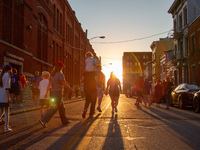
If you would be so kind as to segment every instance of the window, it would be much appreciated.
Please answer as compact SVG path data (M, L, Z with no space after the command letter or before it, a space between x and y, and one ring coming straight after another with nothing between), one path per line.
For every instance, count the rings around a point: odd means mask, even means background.
M62 36L62 14L60 14L60 33Z
M144 67L146 63L144 61L143 63Z
M132 66L132 62L130 62L130 66Z
M177 30L177 23L175 19L174 21L174 32L178 31Z
M127 56L127 61L129 58L129 56Z
M146 59L148 59L148 55L147 54Z
M198 34L197 38L198 44L198 51L200 51L200 29L199 27L198 31L197 35Z
M145 59L145 55L143 55L143 59Z
M57 17L56 28L58 32L59 26L59 10L57 8Z
M182 30L182 12L179 16L179 31Z
M192 54L196 53L195 52L195 41L194 34L191 38L191 46Z
M137 62L135 62L135 66L137 66Z
M129 62L127 62L127 66L129 66Z
M54 11L53 21L53 26L55 29L55 16L56 12L55 11L56 11L56 7L54 3L53 13Z
M184 11L184 26L188 25L187 24L187 8L185 6Z
M185 56L188 56L188 37L186 37L185 40Z

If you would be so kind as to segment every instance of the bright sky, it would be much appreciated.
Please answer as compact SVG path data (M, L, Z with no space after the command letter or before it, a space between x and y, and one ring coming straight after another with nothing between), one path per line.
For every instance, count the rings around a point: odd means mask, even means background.
M173 20L171 14L166 13L168 10L174 1L175 0L68 0L72 8L76 13L76 17L81 24L84 31L87 29L88 31L88 39L98 36L105 36L105 39L95 38L90 41L97 55L97 56L101 56L102 61L103 71L108 79L111 71L114 71L117 77L122 81L122 60L123 52L146 51L151 51L150 46L152 42L168 36L172 32L168 32L173 28ZM150 38L145 38L150 36L154 36Z

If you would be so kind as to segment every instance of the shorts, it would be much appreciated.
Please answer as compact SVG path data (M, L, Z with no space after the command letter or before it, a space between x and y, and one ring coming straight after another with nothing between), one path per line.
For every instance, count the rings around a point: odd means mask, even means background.
M98 98L102 99L103 97L103 88L99 87L101 88L97 87L97 98Z
M9 103L0 103L0 108L5 108L9 107Z
M18 87L13 87L15 86L11 87L10 93L12 94L19 95L20 93L20 88Z
M50 105L50 99L39 99L39 104L42 105Z
M39 95L40 94L40 90L37 88L32 88L32 94L35 95Z

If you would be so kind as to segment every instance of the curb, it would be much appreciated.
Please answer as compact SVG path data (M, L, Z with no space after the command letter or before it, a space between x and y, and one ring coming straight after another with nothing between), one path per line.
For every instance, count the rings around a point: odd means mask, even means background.
M11 116L24 113L33 111L41 109L40 108L40 106L38 106L38 107L26 109L13 111L14 112L10 112L10 116ZM73 99L65 101L64 100L64 104L67 104L81 101L86 100L83 98L79 98L77 99Z

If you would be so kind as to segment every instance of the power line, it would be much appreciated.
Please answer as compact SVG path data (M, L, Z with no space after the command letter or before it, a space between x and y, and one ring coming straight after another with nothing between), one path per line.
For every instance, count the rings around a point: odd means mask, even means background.
M117 44L115 43L119 44L117 43L123 43L136 41L145 39L153 37L167 33L170 33L168 32L172 31L172 29L161 33L160 33L148 36L140 38L133 39L129 40L120 41L108 42L92 42L90 43L104 44Z

